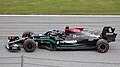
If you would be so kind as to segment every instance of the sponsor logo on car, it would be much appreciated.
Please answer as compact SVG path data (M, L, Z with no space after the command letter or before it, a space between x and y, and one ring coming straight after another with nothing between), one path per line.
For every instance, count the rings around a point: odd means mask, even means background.
M63 40L65 41L60 41L60 43L77 43L77 40Z
M113 33L106 33L106 35L113 35Z
M73 35L73 38L84 38L86 36L84 35Z

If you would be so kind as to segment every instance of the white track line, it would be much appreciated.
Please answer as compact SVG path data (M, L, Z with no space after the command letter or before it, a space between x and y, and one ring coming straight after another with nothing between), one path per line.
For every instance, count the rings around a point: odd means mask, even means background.
M120 17L120 15L0 15L0 17L5 16L11 17L18 16L22 16L20 17L25 16L39 16L43 17L41 16L54 17Z

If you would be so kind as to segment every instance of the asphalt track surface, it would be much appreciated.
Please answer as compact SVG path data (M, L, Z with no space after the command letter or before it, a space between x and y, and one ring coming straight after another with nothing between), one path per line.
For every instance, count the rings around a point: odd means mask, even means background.
M71 16L0 16L0 67L20 67L20 56L24 55L24 67L55 67L53 66L58 67L120 67L120 17L93 17ZM21 36L23 32L27 30L31 31L35 33L43 33L49 30L56 29L64 30L65 25L66 26L75 27L83 27L88 28L91 30L103 30L101 29L105 26L110 26L108 25L115 27L118 35L117 34L116 42L110 43L110 48L108 52L106 53L100 53L95 50L70 50L54 51L50 51L43 49L36 49L34 52L30 53L25 52L23 48L20 52L10 52L4 48L7 41L7 36L14 35L16 35ZM5 57L14 57L12 58L3 58ZM12 63L16 63L17 64L12 64ZM5 64L6 63L8 64Z

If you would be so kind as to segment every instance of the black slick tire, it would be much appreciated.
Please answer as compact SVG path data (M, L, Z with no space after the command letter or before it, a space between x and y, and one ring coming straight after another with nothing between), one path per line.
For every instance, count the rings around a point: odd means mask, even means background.
M32 52L36 49L36 45L35 41L31 39L28 39L24 41L23 46L24 50L27 52Z
M96 49L97 47L98 52L102 53L106 53L109 49L109 43L107 41L103 39L99 39L97 42L96 47L97 45Z

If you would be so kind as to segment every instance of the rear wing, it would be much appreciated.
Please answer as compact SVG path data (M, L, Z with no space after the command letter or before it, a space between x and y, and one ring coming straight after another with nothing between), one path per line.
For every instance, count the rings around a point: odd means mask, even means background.
M105 26L102 31L101 37L109 42L111 42L115 41L115 39L117 35L117 33L114 33L115 30L116 29L110 26Z

